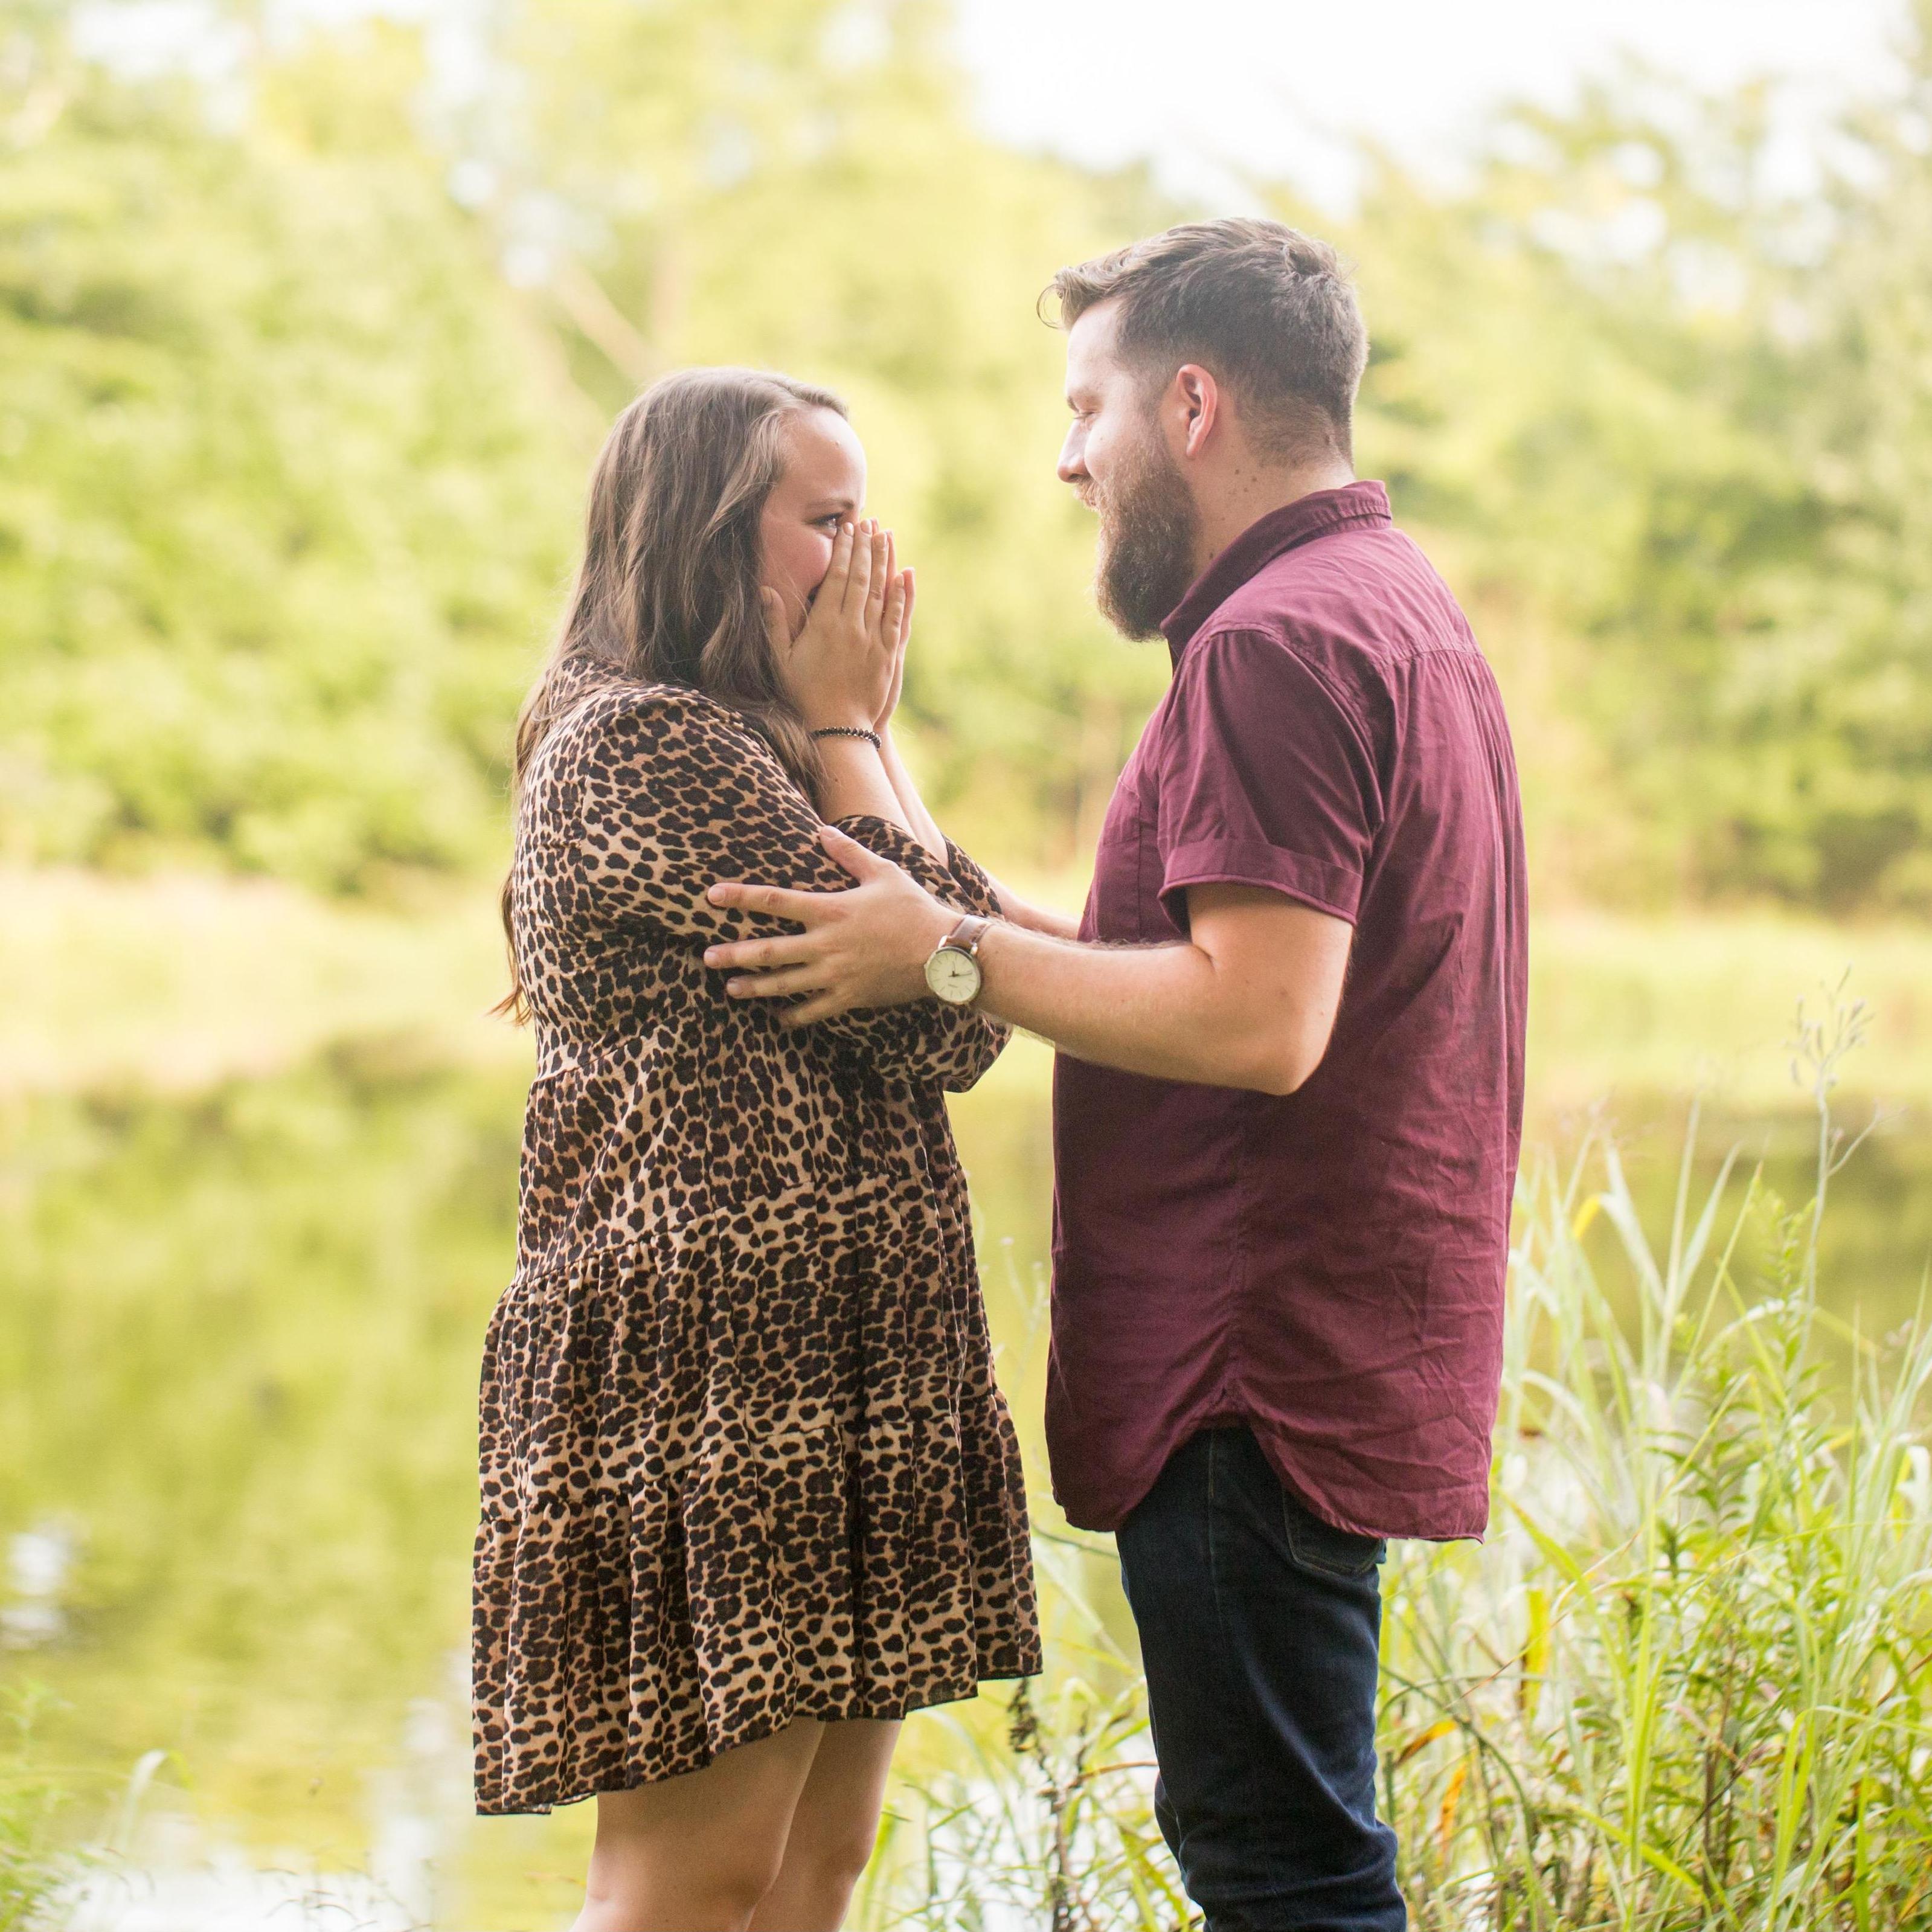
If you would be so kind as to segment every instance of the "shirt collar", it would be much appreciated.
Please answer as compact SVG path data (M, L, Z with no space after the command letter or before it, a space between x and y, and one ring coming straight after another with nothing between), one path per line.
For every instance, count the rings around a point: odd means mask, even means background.
M1392 521L1385 486L1378 481L1360 480L1340 488L1310 493L1264 514L1216 556L1160 626L1177 667L1188 644L1220 606L1270 562L1292 548L1346 525L1385 525Z

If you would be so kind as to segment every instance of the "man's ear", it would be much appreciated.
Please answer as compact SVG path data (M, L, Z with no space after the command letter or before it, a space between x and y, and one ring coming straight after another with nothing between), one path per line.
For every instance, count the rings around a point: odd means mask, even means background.
M1180 454L1196 458L1204 452L1219 423L1220 404L1218 383L1210 372L1198 364L1186 364L1178 370L1172 382L1176 416L1180 433Z

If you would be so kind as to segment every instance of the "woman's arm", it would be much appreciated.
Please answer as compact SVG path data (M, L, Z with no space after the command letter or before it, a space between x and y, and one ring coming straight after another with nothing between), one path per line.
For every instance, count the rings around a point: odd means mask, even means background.
M605 928L634 927L688 947L781 933L780 925L710 905L704 889L717 875L738 876L806 892L843 890L853 882L824 848L820 820L764 743L722 706L696 692L620 686L578 714L560 769L561 796L573 806L574 860L566 888L577 902L560 910ZM900 1079L937 1081L956 1090L972 1084L1004 1046L1008 1030L980 1014L928 999L887 1010L848 1011L799 1034L806 1046ZM976 909L976 898L901 825L863 814L847 818L848 834L912 874L933 895L961 913ZM714 982L716 998L724 999L722 974Z
M878 725L881 741L881 760L886 776L910 829L926 851L944 865L950 843L925 804L902 759L886 719Z
M988 878L995 895L1002 917L1012 924L1052 938L1074 940L1078 938L1081 921L1078 916L1022 899L1002 882L989 874Z
M890 824L924 843L916 821L905 808L881 751L865 740L836 734L817 740L824 777L818 801L824 818L831 824L868 817Z

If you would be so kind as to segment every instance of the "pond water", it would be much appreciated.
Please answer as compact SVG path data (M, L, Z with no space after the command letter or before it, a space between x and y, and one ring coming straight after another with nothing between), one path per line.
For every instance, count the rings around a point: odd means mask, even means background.
M38 1101L0 1116L0 1673L34 1728L31 1754L67 1785L75 1832L124 1856L84 1883L74 1922L116 1930L296 1925L548 1928L567 1922L588 1837L585 1808L544 1820L478 1822L468 1816L462 1673L473 1492L474 1388L480 1336L508 1264L522 1082L518 1073L412 1067L394 1049L366 1048L184 1102L130 1097ZM1048 1148L1042 1060L1028 1049L958 1108L1004 1378L1036 1475ZM1840 1178L1826 1247L1826 1294L1878 1334L1910 1316L1932 1243L1932 1130L1903 1120L1875 1138ZM1648 1212L1666 1214L1681 1108L1648 1102L1625 1107L1633 1169ZM1807 1124L1796 1117L1744 1136L1774 1184L1794 1200L1806 1195Z

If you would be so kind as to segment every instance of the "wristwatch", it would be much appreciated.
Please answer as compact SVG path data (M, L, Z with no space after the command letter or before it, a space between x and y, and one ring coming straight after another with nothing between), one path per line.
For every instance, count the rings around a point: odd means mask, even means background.
M923 970L928 988L938 999L950 1005L970 1005L980 994L983 984L982 971L976 956L980 946L992 921L981 916L966 915L929 956Z

